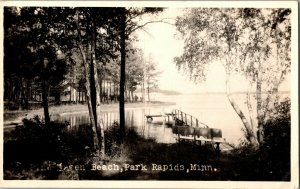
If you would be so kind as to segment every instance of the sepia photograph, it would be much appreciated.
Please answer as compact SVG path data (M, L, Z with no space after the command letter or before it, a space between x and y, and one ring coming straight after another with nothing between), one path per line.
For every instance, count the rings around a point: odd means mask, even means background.
M215 3L211 6L199 3L178 2L176 7L165 2L132 4L124 2L120 4L93 2L86 3L78 1L58 4L8 2L1 5L2 22L1 31L3 61L2 65L1 98L3 116L1 129L2 143L2 166L0 186L12 186L22 180L65 181L100 181L100 188L103 181L109 181L116 184L120 181L132 181L130 185L121 184L117 187L129 187L138 181L143 181L140 187L144 188L156 181L155 187L167 187L165 183L171 182L173 187L201 187L197 181L207 181L208 187L216 181L234 181L269 184L269 189L275 182L275 189L285 184L291 188L297 188L298 166L298 84L298 37L297 2L291 1L265 4L257 6L231 2L232 6ZM215 188L228 188L221 184ZM185 184L173 184L183 180Z

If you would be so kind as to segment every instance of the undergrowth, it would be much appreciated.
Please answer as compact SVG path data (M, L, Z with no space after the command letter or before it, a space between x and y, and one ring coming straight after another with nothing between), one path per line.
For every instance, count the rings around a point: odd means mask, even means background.
M146 139L141 136L133 129L127 128L126 133L124 138L119 135L119 125L115 123L105 131L105 156L101 158L94 149L93 151L92 131L90 125L81 125L75 128L69 128L69 124L65 123L52 122L47 127L38 117L23 120L23 125L14 129L4 141L4 179L21 179L88 180L206 180L224 180L247 181L251 180L260 181L286 181L290 180L290 102L286 101L276 106L273 113L274 117L264 124L265 142L258 150L253 149L246 141L243 142L230 153L222 153L219 157L212 146L207 145L203 146L188 142L168 144L158 143L153 139ZM213 167L213 171L196 171L190 172L185 169L180 171L152 170L153 164L170 166L181 165L187 167L191 164L208 165ZM115 170L93 170L96 166L111 165L115 165L122 168L126 164L147 166L149 170L129 170L125 171Z

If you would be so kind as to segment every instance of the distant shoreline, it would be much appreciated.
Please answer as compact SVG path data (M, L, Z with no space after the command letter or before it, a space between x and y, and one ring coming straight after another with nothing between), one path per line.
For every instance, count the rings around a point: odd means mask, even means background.
M165 95L197 95L209 95L207 94L216 95L220 94L225 95L226 95L226 92L224 91L219 92L217 91L199 92L193 92L189 93L188 91L187 93L176 91L170 90L166 90L158 89L160 90L155 90L150 92L150 94L157 93L159 93ZM234 91L230 93L233 94L245 94L248 92L246 91ZM291 93L291 91L278 91L278 94L286 94ZM250 94L256 94L256 92L255 91L251 91ZM268 92L262 92L263 96L265 94L268 94Z
M219 93L219 95L223 94L221 95L226 95L226 92L198 92L196 93L182 93L182 95L207 95L211 94L214 95L218 95ZM248 92L246 91L234 91L236 92L231 92L231 94L245 94ZM279 91L278 94L286 94L291 93L291 91ZM266 92L262 92L263 96L265 94L269 94ZM250 94L256 94L256 92L250 92Z
M4 120L3 124L5 129L5 126L17 125L21 123L23 118L32 118L36 115L41 116L43 116L43 108L37 108L39 109L29 110L24 110L20 111L18 110L14 111L8 110L4 110ZM69 115L76 114L87 114L88 112L88 106L85 104L72 104L70 105L64 105L50 106L49 109L50 117ZM153 102L139 103L126 103L125 105L125 109L130 109L148 107L146 108L152 107L171 106L177 104L174 102L173 102L151 101ZM116 103L112 103L114 104L102 104L101 107L101 111L106 112L113 111L117 111L120 104Z

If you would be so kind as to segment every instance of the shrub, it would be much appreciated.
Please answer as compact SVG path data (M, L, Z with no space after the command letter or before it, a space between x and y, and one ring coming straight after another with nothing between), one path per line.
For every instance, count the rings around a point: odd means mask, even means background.
M290 131L291 127L290 112L290 100L286 99L285 101L275 104L273 112L271 112L272 118L269 118L264 125L264 142L260 145L259 149L254 149L247 140L242 140L239 145L231 154L231 158L235 160L236 167L233 169L238 170L239 178L241 180L261 180L265 181L269 180L274 181L286 181L290 180Z
M62 145L61 137L65 131L66 125L61 123L57 123L51 122L49 126L46 127L40 120L37 116L32 119L23 119L23 125L17 127L12 131L11 136L13 139L13 141L7 141L5 144L4 153L6 158L4 160L25 162L29 163L34 162L38 162L45 158L49 158L55 160L60 159L59 155L61 150L61 143Z
M6 141L4 144L4 161L5 179L35 178L52 179L57 179L60 173L54 170L53 171L39 172L36 177L30 176L32 167L36 168L49 163L78 164L84 164L87 155L89 155L87 151L92 145L91 128L87 125L81 125L75 130L68 128L68 123L51 122L47 127L37 116L32 119L23 119L23 125L15 128L10 134L11 140Z
M273 117L268 120L264 126L264 142L260 149L260 158L261 164L263 168L261 173L265 174L266 177L271 180L290 180L290 165L291 131L290 106L290 100L286 98L286 100L275 105L273 112Z

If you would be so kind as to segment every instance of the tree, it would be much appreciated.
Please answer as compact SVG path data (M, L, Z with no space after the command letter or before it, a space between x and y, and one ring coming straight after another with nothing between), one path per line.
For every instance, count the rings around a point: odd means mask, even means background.
M84 84L85 86L85 76L83 73L84 71L83 64L80 52L79 51L77 48L73 48L68 51L66 57L68 69L68 72L65 77L67 82L74 85L74 87L76 87L78 94L78 98L76 98L76 102L81 101L83 101L83 92L84 94L86 90ZM71 97L71 92L70 95Z
M279 86L285 78L286 74L290 71L290 38L291 34L290 27L290 16L291 11L288 9L265 9L261 10L253 9L243 9L242 16L245 20L245 29L249 33L243 33L242 37L250 39L247 43L242 46L243 53L242 70L249 79L250 80L256 82L257 115L258 125L258 141L263 144L264 140L263 126L270 117L270 113L273 112L274 106L276 102L276 97L278 97L278 88ZM262 88L266 89L267 95L265 100L262 99ZM274 57L276 57L274 61Z
M4 99L7 99L10 105L11 100L17 103L20 101L21 107L27 109L28 107L28 101L30 97L29 92L30 85L30 81L35 77L33 63L33 55L28 47L28 42L30 41L30 37L26 31L21 29L19 25L19 10L15 7L6 7L4 10L4 18L5 16L4 25L4 71L5 69L4 78L5 76L4 85Z
M28 47L28 39L26 35L20 36L22 35L12 32L9 34L5 32L4 43L4 68L5 72L4 74L5 80L4 84L5 88L4 99L8 99L9 102L13 101L18 103L20 101L21 107L27 109L28 109L28 102L30 98L29 90L31 81L36 75L36 70L34 66L34 56Z
M137 49L137 50L131 53L128 53L128 60L126 66L126 87L128 91L130 101L134 101L134 97L133 93L137 88L137 86L141 84L144 73L143 72L144 68L143 67L144 65L142 64L143 60L143 54L141 49Z
M109 98L110 97L116 101L119 93L117 87L119 83L120 74L119 73L120 70L119 65L119 61L118 59L116 60L111 60L109 63L101 65L101 69L97 70L99 71L100 79L100 94L102 94L101 98L101 102L108 102ZM107 85L109 84L113 84L113 95L111 89L111 88L112 87ZM110 91L108 91L108 88L110 88ZM109 94L110 96L107 95Z
M148 61L146 61L145 67L144 71L145 71L144 75L146 84L147 84L147 92L148 100L150 103L150 89L153 89L158 87L157 82L158 82L157 78L161 73L161 72L157 70L156 64L151 56L150 55Z
M114 35L115 31L112 29L116 21L114 15L115 9L99 8L76 8L76 13L72 20L75 24L75 30L74 32L77 36L76 40L76 44L80 51L82 58L83 65L85 78L86 96L88 104L93 133L94 147L98 150L101 146L101 153L103 156L105 151L104 146L104 130L103 123L100 116L100 107L101 99L99 78L98 73L102 73L97 70L102 68L99 63L100 62L104 63L107 62L109 58L114 57L114 53L116 48L116 44L114 41ZM101 142L102 143L98 142L100 137Z
M120 84L119 88L120 92L119 104L120 120L120 135L123 136L125 135L125 106L124 104L125 100L124 96L125 92L125 82L126 76L125 78L126 54L126 41L130 40L130 35L135 31L142 28L150 22L148 22L141 24L138 23L137 19L146 14L153 14L159 12L163 10L162 8L127 8L123 7L125 8L120 8L117 10L119 14L115 14L118 16L120 22L119 23L118 32L119 30L120 42L119 40L120 46L120 53L121 57L120 64Z
M58 48L57 42L54 37L58 32L54 21L57 15L51 15L53 10L55 13L55 8L44 9L33 7L23 7L19 8L13 7L7 7L5 10L5 55L4 62L6 70L10 70L11 65L10 64L12 61L20 69L14 70L16 77L20 77L21 80L26 77L27 81L27 97L25 106L28 106L29 92L30 79L39 78L35 81L41 81L42 95L42 104L44 108L45 125L49 126L50 119L48 107L48 95L49 87L54 85L58 82L62 80L65 73L65 63L63 58L59 57L57 53L59 49ZM21 87L22 99L24 99L23 82L21 82ZM16 54L18 55L16 59Z
M64 75L66 71L65 65L65 61L57 59L57 57L56 53L54 49L50 47L48 47L44 49L38 49L37 54L38 62L40 65L40 74L42 93L42 105L44 109L45 125L48 126L50 122L49 110L48 97L49 93L49 89L51 85L54 86L64 79Z
M55 8L23 7L16 11L20 15L17 20L17 27L22 34L27 34L31 37L27 45L36 56L38 64L41 66L41 81L43 101L42 103L44 107L46 125L50 122L47 99L49 84L51 84L49 77L52 69L60 67L56 65L52 67L57 60L56 52L60 51L65 54L76 45L80 51L82 58L83 66L85 73L86 89L93 133L94 145L96 149L99 149L98 132L103 139L103 129L100 125L101 130L97 132L97 126L102 122L97 116L97 108L100 113L100 100L98 77L98 65L96 61L106 62L112 55L112 48L117 46L113 35L115 31L109 24L116 21L107 18L111 18L111 9L97 8ZM104 142L102 139L102 152L104 152Z
M262 110L261 106L262 100L261 96L262 92L261 82L265 82L270 86L278 86L281 82L275 82L270 79L274 73L280 73L286 74L290 63L288 60L289 52L288 48L283 49L281 55L287 59L284 64L275 63L277 72L270 69L266 72L267 67L272 61L269 52L279 55L279 52L274 51L274 47L268 42L273 40L275 35L268 31L268 26L275 22L279 19L275 14L269 14L268 12L262 13L266 9L208 9L202 8L200 9L188 9L183 17L177 19L176 25L179 32L185 40L184 52L182 56L175 58L175 62L179 69L182 69L189 74L192 80L198 82L204 81L206 76L206 69L209 64L217 61L221 61L225 69L226 75L226 91L228 99L230 103L242 121L246 133L246 137L253 146L258 146L258 141L255 133L255 129L250 124L254 124L253 119L249 122L243 112L238 106L232 97L230 90L230 76L236 72L240 73L248 79L250 87L253 82L257 84L256 90L257 110L259 123L256 127L261 131L261 124ZM288 36L290 24L286 17L288 13L283 15L281 20L287 20L283 24L286 29L284 33ZM286 40L283 46L287 47L290 41ZM248 97L248 107L251 113L250 101ZM262 142L261 132L258 132L260 138L259 142ZM282 9L271 9L275 12Z

